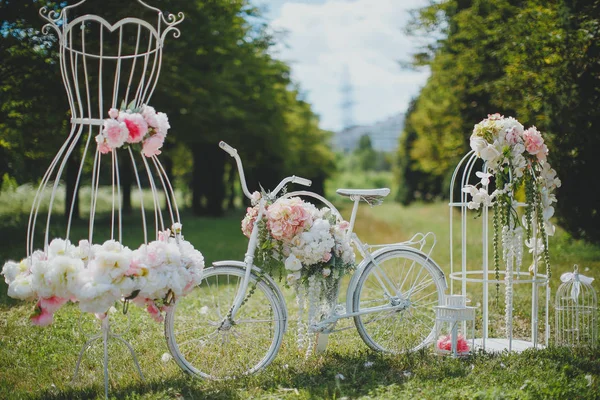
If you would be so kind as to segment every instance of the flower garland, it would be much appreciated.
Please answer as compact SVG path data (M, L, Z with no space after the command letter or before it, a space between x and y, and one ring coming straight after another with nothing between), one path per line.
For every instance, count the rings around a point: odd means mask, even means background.
M307 357L312 351L314 338L309 333L309 328L323 318L329 316L334 309L340 279L355 268L355 257L347 234L349 222L337 220L329 208L319 209L313 205L298 198L281 198L267 205L263 219L258 222L259 231L256 258L257 263L266 272L281 279L285 276L287 285L295 289L299 310L298 333L298 348L306 348ZM259 212L258 202L261 195L257 191L253 196L253 207L248 207L246 216L242 221L242 232L249 238ZM307 308L307 325L302 321L305 308Z
M102 131L95 137L99 153L106 154L127 144L134 146L141 146L141 151L146 157L150 157L161 154L161 149L169 129L170 125L166 114L161 112L157 113L153 107L147 105L143 105L138 108L134 108L132 101L127 107L123 104L120 110L112 107L108 112L110 118L104 120Z
M20 262L9 261L5 263L1 272L8 286L8 295L19 300L38 300L30 320L36 325L45 326L52 323L54 313L68 301L78 302L81 311L94 313L103 318L109 308L122 299L131 300L136 304L145 308L158 323L163 320L162 314L175 298L186 294L200 281L205 259L181 234L181 224L177 223L170 229L159 233L158 240L142 245L134 251L114 240L109 240L100 245L92 245L86 240L81 240L77 247L68 240L53 239L45 252L38 250Z
M466 185L462 190L473 198L468 204L469 209L481 210L481 206L493 207L494 240L493 240L496 280L499 281L499 273L500 253L506 265L507 273L512 275L513 270L520 271L522 260L523 230L526 238L525 243L535 257L543 256L548 279L551 275L549 252L546 245L548 237L554 234L555 228L550 219L555 212L552 204L556 202L555 189L561 186L561 182L547 160L548 149L541 134L534 126L526 130L515 118L494 114L476 124L470 139L470 146L477 156L486 162L486 172L476 172L481 181L476 185ZM517 192L522 189L525 193L525 214L520 221L514 205ZM496 188L490 195L487 189L493 177ZM532 240L534 228L537 232L537 244ZM500 240L503 248L503 253L499 249ZM532 273L535 262L529 269Z

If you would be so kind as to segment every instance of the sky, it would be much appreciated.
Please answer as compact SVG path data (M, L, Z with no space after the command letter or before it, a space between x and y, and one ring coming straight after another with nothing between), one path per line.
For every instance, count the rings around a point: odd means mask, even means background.
M401 68L398 61L409 61L412 53L418 50L420 42L415 38L407 36L403 29L409 19L408 10L426 5L426 0L254 0L255 4L266 7L266 15L273 29L286 31L283 42L275 50L275 55L292 66L292 78L299 84L307 99L313 106L313 110L320 116L322 129L341 130L344 121L341 104L344 98L341 90L346 74L352 89L352 121L359 126L380 121L400 112L405 112L411 99L416 96L430 74L426 69L415 71Z

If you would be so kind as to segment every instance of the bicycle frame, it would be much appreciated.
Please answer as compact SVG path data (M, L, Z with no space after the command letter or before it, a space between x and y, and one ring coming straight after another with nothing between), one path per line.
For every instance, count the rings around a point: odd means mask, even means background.
M358 196L350 197L354 202L348 232L352 242L363 258L353 275L347 289L347 294L352 294L359 277L363 270L369 263L373 263L379 268L376 257L380 254L393 249L405 249L416 252L425 257L426 262L431 260L430 255L436 243L435 235L430 232L426 234L417 233L408 241L390 244L378 245L370 245L363 243L353 231L359 204L362 199ZM268 200L276 198L276 196L287 183L297 183L309 186L311 181L295 176L291 176L282 180L276 188L265 197L260 198L258 215L254 223L244 258L245 275L237 293L228 315L231 323L239 309L247 293L253 267L260 271L253 263L258 242L258 222L263 218ZM392 305L385 305L362 310L357 312L346 312L352 309L352 295L347 295L345 311L339 314L334 311L331 316L311 327L313 331L330 333L335 330L326 328L343 318L349 318L385 310L393 311L407 308L409 304L408 299L411 293L399 293L392 281L381 271L375 275L385 294L392 301ZM242 162L236 150L221 141L220 147L231 155L236 161L244 194L249 198L252 197L246 185ZM315 193L307 191L298 191L285 194L281 197L306 196L318 199L331 209L334 214L341 219L341 215L334 205L323 197ZM433 237L433 242L426 254L423 250L429 237ZM228 262L220 262L212 264L216 266L223 265Z

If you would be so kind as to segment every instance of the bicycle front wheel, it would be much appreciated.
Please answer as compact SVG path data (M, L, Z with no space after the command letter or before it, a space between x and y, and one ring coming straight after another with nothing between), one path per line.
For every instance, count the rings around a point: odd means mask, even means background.
M405 249L392 249L376 256L375 263L370 262L361 273L353 293L353 312L362 312L366 313L354 317L355 324L362 339L369 347L377 351L396 353L418 350L432 342L435 335L435 313L433 307L442 304L446 285L443 273L424 254Z
M165 331L168 347L178 365L187 373L207 379L222 379L233 378L253 373L268 365L274 358L281 344L285 327L285 306L269 285L252 274L248 291L255 287L254 293L246 296L246 300L232 319L227 318L244 277L245 269L235 266L220 266L205 269L202 280L187 296L180 298L166 316Z

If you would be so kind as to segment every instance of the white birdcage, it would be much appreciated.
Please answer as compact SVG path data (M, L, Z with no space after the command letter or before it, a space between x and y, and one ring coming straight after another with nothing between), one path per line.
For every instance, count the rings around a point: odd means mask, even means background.
M557 291L555 303L555 324L556 344L566 346L589 345L595 345L597 340L597 295L595 290L591 284L594 279L580 274L576 264L573 273L564 273L561 277L562 282Z
M474 347L475 331L475 307L466 306L466 297L461 295L447 295L445 299L445 305L434 307L436 315L436 333L435 352L438 354L450 354L455 357L458 356L464 356L470 354Z
M467 185L472 185L480 181L480 175L489 173L486 163L482 163L474 151L469 151L458 164L453 174L450 186L450 294L468 295L481 310L482 315L481 326L477 328L476 347L489 351L521 351L531 347L538 348L548 344L549 333L548 312L550 297L550 290L548 276L539 272L538 266L539 250L534 249L530 259L531 265L529 269L521 270L515 253L508 256L509 262L505 262L503 268L496 274L493 268L494 258L492 247L493 227L490 220L493 213L488 205L482 204L478 218L476 212L468 207L468 194L460 190ZM530 318L528 326L522 323L516 335L513 323L515 291L530 292ZM504 318L491 318L490 304L496 291L504 292L498 296L498 303L504 302ZM523 210L528 204L514 201L512 206L517 210ZM538 233L534 225L532 237L534 243L538 242ZM511 216L510 226L515 227L519 223ZM474 265L470 259L478 259L482 261L481 265ZM529 266L529 262L525 262L526 255L520 254L523 259L522 266ZM539 291L545 288L545 296L541 297ZM522 238L512 237L516 241L522 242ZM454 246L457 242L461 246L455 250ZM543 331L543 339L539 338L540 331ZM461 191L458 200L455 192ZM478 234L480 238L474 237L474 232ZM504 326L498 321L504 319ZM542 328L538 327L542 320Z

